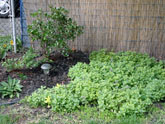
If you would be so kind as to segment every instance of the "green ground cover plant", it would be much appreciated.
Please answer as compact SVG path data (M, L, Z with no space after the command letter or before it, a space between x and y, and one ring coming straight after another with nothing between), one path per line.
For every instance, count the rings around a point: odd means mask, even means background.
M2 96L2 98L7 97L7 96L11 98L16 97L14 96L19 97L19 92L23 91L22 90L22 86L23 87L20 83L20 80L16 79L13 79L10 77L9 76L7 82L4 81L0 82L0 93Z
M117 118L113 119L111 118L103 112L101 113L96 109L98 108L90 107L84 107L80 110L70 113L61 113L53 112L48 109L39 107L40 108L31 108L28 106L24 104L17 104L9 106L0 106L0 121L2 119L1 116L2 114L6 116L8 116L14 120L15 124L41 124L39 123L47 124L51 123L56 124L165 124L165 103L161 102L160 102L158 103L153 104L144 116L140 116L134 115ZM4 124L10 124L8 123L1 123Z
M11 40L11 36L2 36L4 37L0 36L0 60L5 59L7 55L8 50L9 51L12 51L13 49L13 41ZM17 47L17 51L19 51L22 47L22 43L20 38L18 36L16 39Z
M36 52L33 48L29 48L22 57L18 58L16 58L6 59L3 63L2 61L2 66L6 68L7 71L11 71L17 69L32 68L39 66L39 65L44 62L51 61L46 57L41 58L43 59L38 60L35 58L40 57L39 53Z
M13 41L11 36L0 36L0 46L1 48L5 48L7 51L11 51L13 48ZM22 47L22 42L20 37L18 37L20 36L16 37L17 49L18 52Z
M42 87L36 91L30 96L26 97L22 102L26 102L33 107L44 106L49 108L53 111L60 112L72 112L76 110L80 110L81 106L86 106L96 107L98 111L103 112L109 111L111 117L122 117L132 115L140 115L146 113L151 105L155 102L159 101L164 100L165 96L165 64L161 61L157 62L155 58L150 58L147 54L143 54L134 52L121 52L117 53L109 52L102 50L100 51L91 53L90 58L90 64L83 63L79 63L72 67L69 71L68 75L71 79L70 84L66 85L58 85L55 87L46 89L45 87Z
M10 44L11 37L9 36L4 37L0 36L0 60L5 58L7 54L7 51L12 49L12 46Z
M17 124L15 122L17 121L18 117L14 117L16 118L9 116L11 115L6 115L0 114L0 124Z

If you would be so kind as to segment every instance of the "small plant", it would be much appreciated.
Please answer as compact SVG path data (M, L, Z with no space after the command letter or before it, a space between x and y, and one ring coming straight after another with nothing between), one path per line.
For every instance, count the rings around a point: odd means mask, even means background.
M13 47L13 41L11 40L11 36L3 36L5 37L0 37L0 59L4 59L6 56L8 51L12 51ZM22 47L22 42L20 38L18 36L16 39L17 47L17 51L19 51Z
M11 44L10 46L8 42L10 38L11 37L0 37L0 60L5 59L6 55L7 55L7 51L11 49Z
M12 115L13 116L9 115L0 114L0 123L3 124L15 124L16 122L19 118L18 116L15 117Z
M22 42L20 37L17 37L16 40L17 48L17 52L19 52L22 48Z
M20 68L20 65L17 64L18 59L14 58L10 58L12 59L6 59L3 63L2 61L2 66L6 68L7 70L8 71L15 70L13 69Z
M6 82L2 81L4 82L0 82L0 93L2 96L3 99L4 97L9 96L11 98L16 97L14 96L19 97L19 92L23 91L22 90L22 86L23 87L20 83L20 80L16 79L12 79L11 77L8 77L8 81Z
M0 60L4 59L6 57L7 53L5 48L0 48ZM4 46L5 46L5 45L4 44Z
M21 73L18 75L21 80L23 80L27 79L27 76L22 73Z
M13 47L13 41L12 41L10 36L6 36L4 37L0 37L0 60L5 59L7 55L8 50L9 51L12 51ZM19 51L22 47L22 43L20 38L18 36L16 39L17 47L17 51Z
M33 48L31 48L20 58L16 58L6 59L6 61L2 63L2 66L6 68L8 70L6 71L11 71L16 69L31 68L37 67L38 65L44 62L49 61L49 59L45 57L41 58L43 59L37 60L37 57L39 57L39 53L38 55Z
M3 36L5 37L0 36L0 46L1 50L2 48L6 50L7 51L12 50L12 45L10 44L11 38L11 36Z
M70 50L67 44L67 42L72 40L72 41L78 36L81 34L82 34L83 27L82 26L78 26L77 23L67 16L69 12L65 9L61 7L59 8L54 7L50 7L50 13L46 13L41 10L39 10L31 15L36 19L32 22L32 24L28 26L28 31L30 34L33 41L40 41L40 45L43 50L43 54L48 55L49 55L50 52L55 50L55 49L59 51L65 55L67 55L69 50Z

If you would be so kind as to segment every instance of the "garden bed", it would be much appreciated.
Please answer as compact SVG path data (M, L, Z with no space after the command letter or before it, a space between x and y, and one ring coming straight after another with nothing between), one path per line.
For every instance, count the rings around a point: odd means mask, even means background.
M0 119L13 121L19 124L25 123L30 124L51 124L55 123L60 124L65 124L69 123L78 124L131 124L163 124L164 122L165 108L163 84L164 78L164 69L165 65L161 61L157 62L155 59L143 54L132 52L122 52L116 53L101 50L97 52L93 52L89 55L80 51L74 52L69 55L69 57L65 57L59 54L50 55L50 59L54 61L51 64L53 68L51 69L50 74L46 76L40 68L41 64L37 68L29 69L19 69L8 72L2 67L0 67L0 81L6 81L9 76L16 78L21 80L21 84L23 88L19 98L25 98L21 103L10 106L0 107ZM124 116L117 112L116 115L108 107L114 103L110 101L115 101L121 111L122 105L127 104L125 108L128 112L123 112ZM6 99L0 99L1 103L12 102L19 100L19 99ZM136 103L131 105L136 106L130 111L127 103L132 103ZM20 54L14 54L14 56L8 56L7 58L20 56ZM112 109L117 110L115 104ZM145 99L149 100L148 105L146 103ZM101 108L102 102L106 104ZM44 85L47 88L39 88ZM100 110L106 108L105 112ZM139 110L139 113L133 113ZM114 94L116 97L111 98ZM61 84L69 84L67 85L59 85ZM140 111L144 109L144 113ZM142 98L141 96L146 98ZM139 109L135 108L139 107ZM8 123L1 123L6 124Z
M52 68L49 75L44 75L42 70L41 70L40 66L36 68L30 69L16 70L9 72L5 71L5 70L0 64L0 82L2 81L6 81L9 75L10 76L13 78L16 78L21 80L21 85L23 85L23 88L21 93L20 94L20 98L22 98L27 95L29 95L37 89L41 87L41 86L45 86L50 88L56 85L57 83L60 84L62 83L65 84L69 83L69 79L70 80L67 76L68 71L70 67L74 65L78 62L82 62L89 63L88 54L89 53L84 53L80 51L78 51L70 54L69 57L65 57L59 54L57 55L52 55L51 58L53 60L52 64L51 62ZM10 98L1 99L0 97L0 104L7 102L12 102L18 99L19 98L13 99L8 99ZM20 53L16 53L18 54L13 54L12 57L16 57L21 56ZM8 57L9 58L11 57L10 53Z

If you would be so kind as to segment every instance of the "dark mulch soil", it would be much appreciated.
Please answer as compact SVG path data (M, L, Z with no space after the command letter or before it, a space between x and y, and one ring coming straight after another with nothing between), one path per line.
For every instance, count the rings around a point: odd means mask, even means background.
M55 55L52 55L51 58L54 62L52 64L51 62L52 68L49 75L44 75L42 70L39 67L32 69L17 70L10 72L6 72L2 67L0 64L0 82L2 81L6 81L8 76L10 76L13 78L21 79L20 74L26 75L27 78L22 80L21 81L21 85L22 83L23 87L22 91L20 95L20 98L22 98L27 95L29 95L37 89L41 87L41 86L52 87L56 85L57 83L68 84L70 80L67 76L67 75L69 68L76 64L78 62L82 62L89 63L88 54L89 53L84 53L80 51L78 51L70 54L69 57L65 57L59 54ZM12 99L7 98L5 99L1 99L0 97L0 104L6 102L11 102L17 99L18 98ZM19 54L18 56L20 56Z

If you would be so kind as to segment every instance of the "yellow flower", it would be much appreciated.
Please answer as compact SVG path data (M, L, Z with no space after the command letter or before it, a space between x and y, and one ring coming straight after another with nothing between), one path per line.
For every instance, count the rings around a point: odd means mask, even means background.
M59 88L61 85L57 83L56 87Z
M3 48L6 48L8 46L5 44L3 44Z
M14 44L13 40L11 40L10 43L12 46Z
M50 97L49 95L46 99L45 97L45 103L47 103L49 105L51 101Z

